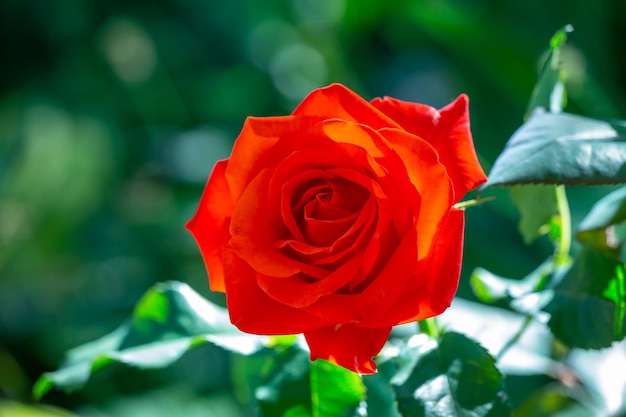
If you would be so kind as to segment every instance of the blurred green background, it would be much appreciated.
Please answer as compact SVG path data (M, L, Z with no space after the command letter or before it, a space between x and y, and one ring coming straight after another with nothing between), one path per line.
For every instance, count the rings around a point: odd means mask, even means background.
M223 297L209 292L201 257L183 225L191 217L215 160L226 157L246 115L286 115L311 89L340 81L366 98L387 95L441 107L463 92L470 96L473 133L480 158L487 171L511 134L519 126L552 33L569 22L575 29L563 54L568 75L568 111L604 118L626 118L626 3L622 0L530 0L525 2L506 0L226 0L164 0L149 2L78 0L3 0L0 7L0 416L25 415L15 403L31 403L30 386L42 372L56 368L65 350L112 331L127 317L135 302L152 283L172 279L184 281L206 297L223 304ZM199 347L171 369L144 372L118 367L98 373L84 390L70 395L53 392L43 402L90 416L214 416L247 416L251 411L231 392L229 357L214 347ZM517 215L505 191L498 190L496 202L468 210L465 263L460 295L471 299L466 277L477 264L504 276L521 277L551 253L546 240L526 248L516 230ZM574 220L580 219L608 188L570 189Z

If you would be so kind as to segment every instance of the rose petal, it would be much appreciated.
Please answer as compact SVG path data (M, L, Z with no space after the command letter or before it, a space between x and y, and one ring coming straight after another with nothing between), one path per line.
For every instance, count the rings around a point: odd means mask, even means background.
M326 119L339 119L359 123L365 123L374 129L379 129L385 127L400 127L397 123L382 112L378 110L365 100L346 87L340 84L332 84L327 87L315 90L308 95L297 108L293 111L292 115L318 117Z
M346 284L352 279L358 271L361 263L362 256L356 255L326 277L320 280L314 281L300 275L296 275L288 278L279 278L257 274L257 281L260 287L271 297L277 301L296 308L300 308L308 306L312 304L322 296L333 293Z
M357 218L346 232L329 246L323 247L317 246L313 246L305 242L294 240L282 240L277 243L277 247L288 247L297 252L302 261L315 265L322 265L330 269L335 269L341 265L342 261L359 250L357 243L367 238L365 236L371 236L372 226L376 216L375 204L373 199L369 199L358 214Z
M386 227L380 226L368 244L363 257L364 258L358 278L350 281L350 293L361 293L370 283L379 278L379 274L389 261L399 246L399 239L394 228L389 225ZM417 251L412 255L417 259Z
M429 142L438 151L442 163L446 168L454 186L455 196L455 202L460 201L466 193L486 181L486 176L479 163L473 143L470 127L467 95L461 95L455 101L438 111L430 106L403 101L388 97L373 99L371 104L392 118L407 131L416 135Z
M407 206L417 213L415 201L419 199L414 186L410 182L401 160L389 147L378 133L366 127L345 123L357 131L365 130L362 136L373 135L374 139L360 141L360 145L364 144L369 147L381 146L376 153L382 155L387 151L390 157L384 156L379 158L380 162L386 162L390 167L383 166L368 154L364 148L350 143L336 143L329 141L329 137L321 136L319 140L328 144L321 148L294 152L277 168L270 182L269 201L270 208L269 215L281 209L283 218L291 231L298 227L287 202L291 200L298 187L297 181L304 180L312 181L313 176L311 172L330 181L334 178L341 179L344 184L355 183L374 197L378 207L368 203L361 208L369 214L365 217L359 214L359 220L354 223L362 226L366 229L351 228L344 233L349 234L359 231L359 235L353 246L364 247L371 239L371 221L376 218L380 227L387 224L390 219L404 231L409 218ZM290 233L292 238L278 240L277 245L283 248L287 245L303 255L315 255L311 257L299 257L303 262L307 260L316 265L336 263L345 256L335 251L345 249L347 242L342 235L332 247L332 254L328 259L313 254L321 254L329 251L318 251L308 243L298 229L298 233ZM328 123L337 124L335 120L316 125L313 129L322 131ZM325 174L312 168L321 166L331 167L336 166L341 168L326 168ZM391 202L400 200L406 204L392 204ZM354 247L346 249L346 253L353 251ZM276 207L279 199L281 200L280 209ZM278 223L274 215L272 223ZM298 174L299 169L306 172ZM388 190L392 196L385 195Z
M379 310L379 316L363 324L373 327L383 327L417 321L438 315L448 308L457 290L460 275L463 245L464 214L462 210L452 209L435 242L432 251L427 259L422 262L419 270L399 299L391 305L391 310Z
M305 332L304 335L311 350L311 360L323 359L361 374L371 374L376 372L376 365L372 358L380 352L386 341L391 331L391 327L384 329L373 329L361 328L349 325L331 326Z
M358 216L358 212L337 220L319 220L314 218L309 214L305 207L304 227L305 231L306 241L318 247L329 247L338 239L342 237L350 228L350 227Z
M394 151L398 154L403 161L411 181L418 190L422 200L417 223L418 235L418 245L420 252L420 259L424 258L430 251L430 247L441 223L445 218L450 208L454 203L454 197L452 187L445 167L439 163L438 155L432 146L423 140L413 135L397 129L382 129L380 132L393 147Z
M298 223L294 217L294 200L303 197L297 193L302 193L301 187L309 183L314 183L318 180L330 179L337 176L327 171L332 167L340 166L366 175L369 166L346 152L343 145L339 145L318 133L306 133L302 135L309 135L311 139L318 147L295 151L283 159L275 169L269 184L268 199L270 221L275 231L285 228L285 233L282 237L303 241L305 240Z
M228 159L217 162L208 181L195 214L186 226L196 241L199 248L209 275L209 282L211 290L221 292L225 291L221 249L223 238L229 238L224 236L225 231L225 221L232 215L233 205L229 188L224 175L228 163Z
M231 248L225 247L223 251L226 279L226 293L228 310L232 323L242 331L255 334L266 335L279 335L300 333L330 324L300 309L294 308L278 302L267 295L256 283L256 273L246 262L239 258Z
M330 322L349 324L365 323L378 316L379 312L389 309L404 292L410 280L414 278L417 262L417 231L413 229L408 231L383 269L367 288L356 294L330 294L319 299L316 303L304 308L308 312Z
M440 114L438 110L428 105L418 103L408 102L386 96L382 98L375 98L370 102L372 106L380 110L399 124L402 128L408 132L418 136L429 142L433 136L440 119Z
M320 127L325 135L332 140L338 143L342 143L355 145L364 148L369 156L375 159L383 157L389 154L391 149L381 136L375 130L370 127L353 123L347 122L343 120L327 120L314 127Z
M468 106L469 98L465 95L461 95L453 102L440 110L440 118L432 143L439 153L442 162L446 167L455 187L456 202L460 201L468 191L472 190L488 180L479 162L474 146L470 126Z
M347 151L352 148L365 150L363 165L367 163L372 167L375 178L384 192L389 198L390 204L395 214L393 218L399 233L404 233L408 220L407 213L418 213L420 198L414 185L411 184L405 163L393 149L391 145L387 140L383 133L387 131L402 132L398 129L382 129L377 132L366 126L335 120L329 120L316 125L312 129L320 128L331 139L343 145ZM358 151L354 153L353 158L363 158ZM431 159L436 157L436 152L431 148ZM423 169L418 172L428 172ZM404 204L397 204L400 200Z
M269 167L274 168L286 157L291 153L303 147L311 147L311 144L303 140L302 135L321 119L306 117L281 116L279 117L247 118L240 134L235 142L226 174L225 173L233 199L236 201L247 185L261 170Z
M234 209L230 226L231 239L230 244L238 256L249 264L253 269L261 274L278 277L288 277L302 272L315 278L320 279L331 273L326 269L300 262L285 255L276 247L277 237L269 222L267 192L271 174L270 169L264 169L250 183L241 196Z

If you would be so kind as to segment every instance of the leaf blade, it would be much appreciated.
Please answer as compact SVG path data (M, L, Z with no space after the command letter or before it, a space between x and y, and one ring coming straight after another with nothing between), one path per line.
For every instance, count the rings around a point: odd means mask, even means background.
M356 373L323 360L316 360L311 365L311 391L312 413L312 417L344 417L351 416L358 407L360 402L364 400L365 392L365 387L361 377Z
M84 344L69 351L61 367L56 371L44 373L33 386L33 395L38 399L42 398L50 389L55 388L67 391L73 391L83 386L95 371L114 362L142 369L154 369L171 365L192 348L209 343L239 354L247 355L259 350L263 345L260 338L242 333L230 323L226 310L204 299L187 285L179 282L159 283L147 291L137 304L130 320L112 332L95 341Z
M403 417L468 416L484 417L491 416L506 416L510 414L504 392L502 376L496 366L494 358L478 343L459 333L448 332L442 335L435 347L418 353L416 362L409 361L411 369L400 369L392 381L398 401L398 409Z
M531 116L512 136L495 162L484 188L499 185L539 184L559 184L564 185L587 184L614 184L626 182L626 136L619 134L608 122L567 113L552 114L538 109Z

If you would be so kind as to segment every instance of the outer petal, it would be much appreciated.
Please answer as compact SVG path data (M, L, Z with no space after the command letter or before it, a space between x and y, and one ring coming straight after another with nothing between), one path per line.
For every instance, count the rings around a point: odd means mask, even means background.
M429 254L431 246L443 220L454 203L453 190L445 168L438 159L437 152L430 144L418 137L397 129L382 129L380 131L403 161L410 179L419 192L422 200L417 224L419 257L420 260Z
M195 214L186 226L195 239L200 250L208 272L211 291L225 292L223 263L221 249L224 237L226 220L232 215L234 207L229 188L224 175L229 160L222 160L216 164L206 186Z
M364 326L383 327L421 320L440 314L448 308L454 297L458 286L461 268L463 246L464 214L462 210L452 209L445 224L437 238L429 257L422 263L423 267L419 269L412 282L389 311L381 311L379 317L363 324Z
M303 146L302 135L312 126L321 120L317 118L285 116L279 117L266 117L262 118L248 117L245 122L241 132L235 142L228 167L225 174L231 191L232 199L237 200L245 188L262 169L270 167L275 167L292 152L298 150ZM307 147L311 147L312 143L303 143Z
M232 323L244 332L265 335L279 335L300 333L333 324L322 320L300 309L290 307L276 301L263 292L257 284L255 271L244 261L238 257L230 247L225 246L224 250L226 293L228 310Z
M303 333L311 350L311 361L320 358L362 374L371 374L376 372L376 365L371 358L380 352L390 333L391 328L375 329L360 328L349 325L342 326L330 326Z
M470 127L467 95L461 95L456 100L439 111L429 106L399 100L388 97L374 99L371 104L391 117L407 131L419 136L431 143L440 155L441 162L446 168L454 186L455 194L455 201L460 201L466 193L486 181L486 176L480 165L474 147Z
M348 88L340 84L332 84L327 87L315 90L308 95L292 114L298 116L312 116L327 119L339 119L367 125L375 129L379 129L385 127L399 127L398 123L373 106Z

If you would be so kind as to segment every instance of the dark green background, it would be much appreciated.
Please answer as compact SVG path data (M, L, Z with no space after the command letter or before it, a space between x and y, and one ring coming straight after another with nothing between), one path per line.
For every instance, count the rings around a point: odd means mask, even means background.
M368 99L382 94L442 107L461 93L469 94L475 146L487 171L521 121L552 33L569 22L575 28L563 53L568 79L568 111L603 118L626 118L626 2L614 0L449 1L315 0L166 0L146 2L75 0L5 0L0 3L0 398L29 403L31 385L42 372L56 368L65 350L113 330L126 317L139 297L152 283L172 279L184 281L205 296L223 304L223 297L209 292L200 255L183 225L191 216L215 160L226 157L246 115L286 115L311 89L339 81ZM87 415L192 415L239 416L250 412L236 402L229 386L229 359L216 348L205 347L191 353L170 370L142 372L119 368L101 372L83 391L69 396L53 392L43 400ZM477 264L505 276L522 277L551 252L545 240L525 248L516 229L517 215L505 191L498 190L496 202L468 210L465 263L460 295L471 297L466 277ZM608 188L569 189L575 223Z

